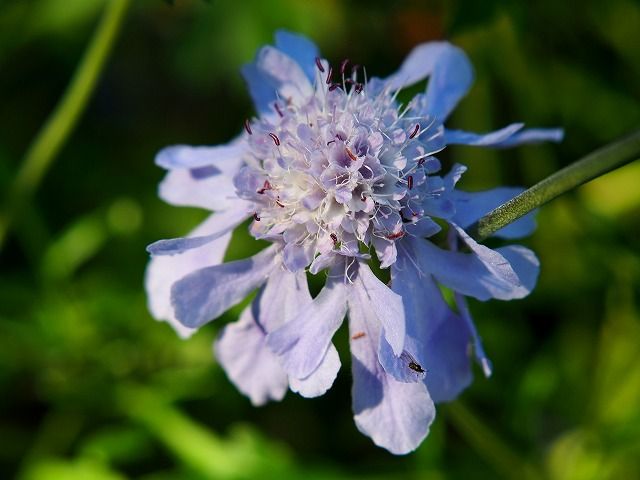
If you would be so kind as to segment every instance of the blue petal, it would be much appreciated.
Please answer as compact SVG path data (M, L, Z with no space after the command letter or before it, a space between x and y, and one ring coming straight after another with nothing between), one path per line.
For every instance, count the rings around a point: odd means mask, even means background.
M407 241L411 242L419 266L423 271L431 273L439 282L457 292L483 300L494 298L506 300L525 297L529 292L520 282L516 274L507 261L502 255L483 246L477 249L481 253L464 253L446 250L440 248L425 240L408 237Z
M273 87L277 90L281 98L290 99L294 102L300 102L305 100L313 94L313 88L302 68L292 58L273 47L267 46L261 49L258 53L255 64L257 70L268 82Z
M236 190L230 175L222 174L198 178L193 175L194 170L182 169L176 169L168 172L160 184L158 192L161 199L171 205L203 208L212 211L218 211L228 209L237 199Z
M467 192L459 190L454 190L451 195L456 204L456 212L453 218L454 222L464 228L466 228L494 209L521 193L524 189L517 187L501 187L490 190L477 192ZM496 232L493 236L510 239L521 238L530 235L535 230L536 226L535 217L537 210L535 210Z
M429 428L435 416L435 408L424 383L411 383L399 382L385 372L378 360L378 347L381 335L381 326L378 319L373 315L367 297L359 294L359 288L349 298L350 349L352 354L353 388L352 392L354 417L357 428L364 434L372 438L375 444L386 449L395 454L406 454L416 449L429 432Z
M191 328L196 328L216 318L232 306L240 302L252 291L262 285L277 266L280 259L275 245L264 250L251 258L200 269L186 276L173 285L171 291L171 302L174 308L176 318L184 325Z
M508 139L524 127L524 123L515 123L489 133L483 134L468 132L460 130L445 130L445 143L448 145L457 144L477 146L494 146Z
M245 148L244 142L236 142L225 145L213 146L199 146L177 145L164 148L155 156L155 163L159 166L168 170L179 169L195 169L203 167L214 167L221 172L228 172L237 170L244 154Z
M247 202L241 201L237 201L233 208L217 213L211 217L209 223L211 232L206 235L184 237L172 239L159 240L147 246L146 250L153 256L167 256L180 254L192 249L201 247L228 233L249 217L247 210Z
M449 401L453 399L471 383L472 377L468 349L470 342L470 333L463 319L452 311L444 300L431 275L425 274L418 270L409 244L403 241L400 249L398 262L392 267L392 289L403 298L407 325L407 337L405 343L405 348L426 373L423 379L427 386L432 399L436 402Z
M445 135L445 141L448 145L457 144L465 145L504 148L530 143L538 143L547 141L560 142L563 138L564 133L562 129L545 129L539 128L522 130L523 123L517 123L508 126L496 131L485 134L480 134L458 130L446 130Z
M405 333L405 319L402 298L394 292L376 277L366 264L360 263L357 277L354 282L353 289L362 298L366 300L366 304L371 311L371 318L377 319L382 327L385 337L397 357L403 352Z
M316 370L310 375L303 379L297 379L294 377L289 377L289 383L291 390L307 398L314 398L322 395L331 388L338 374L341 364L337 350L333 344L330 344L328 349L322 361Z
M304 379L313 373L321 363L331 343L331 339L341 324L346 313L346 287L341 279L329 278L325 286L314 300L303 308L300 314L292 320L268 335L267 342L272 351L281 357L282 364L289 375L298 379Z
M284 30L278 30L275 34L275 43L277 48L295 60L301 66L309 80L313 83L315 76L316 67L315 60L320 54L317 46L309 39L303 35L297 34Z
M531 291L535 288L538 278L540 263L534 252L527 248L519 245L511 245L499 248L495 250L508 260L523 286L528 290Z
M460 49L446 42L433 42L419 45L413 49L403 63L398 72L387 79L388 84L393 89L403 88L418 82L430 75L426 96L426 109L424 114L436 117L442 122L446 119L462 97L467 93L473 82L473 69L465 53Z
M466 300L463 295L455 292L454 298L457 308L461 316L464 321L473 341L473 352L477 362L481 367L486 378L491 377L492 371L492 365L484 350L481 339L478 333L469 311Z
M250 398L251 402L254 406L264 405L270 400L280 401L286 393L288 386L288 378L277 358L266 345L266 334L254 317L255 306L249 305L243 312L239 320L224 327L214 345L214 354L218 361L224 369L232 383L245 395Z
M181 278L201 268L218 264L222 262L227 247L231 237L231 233L227 233L203 247L190 250L180 255L155 257L150 260L145 275L145 288L147 292L148 308L155 319L167 321L181 337L187 338L196 330L183 326L176 318L170 301L171 293L171 286ZM206 235L217 228L217 215L211 215L189 235L196 236Z
M269 277L259 303L259 319L260 323L268 333L274 331L284 324L296 318L296 317L304 307L313 300L309 291L305 272L291 273L283 269L276 269Z
M241 73L247 85L257 111L261 113L271 112L273 103L277 100L277 95L275 86L271 83L265 75L258 70L255 63L244 65L241 69Z

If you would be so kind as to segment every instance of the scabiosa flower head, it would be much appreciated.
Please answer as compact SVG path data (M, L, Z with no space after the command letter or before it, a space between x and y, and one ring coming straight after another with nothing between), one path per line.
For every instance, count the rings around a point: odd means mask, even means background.
M485 135L446 129L442 123L472 84L472 68L464 52L445 42L417 45L396 73L385 79L367 78L362 68L345 61L333 66L321 58L315 45L304 37L280 30L276 35L275 47L265 46L242 72L258 110L257 118L246 121L239 137L226 146L208 147L169 146L158 154L156 162L169 171L160 188L160 196L171 204L198 206L215 212L187 237L156 242L147 248L152 255L146 277L150 311L156 318L168 321L183 337L216 318L256 289L259 293L237 321L223 327L213 351L233 383L257 405L282 398L288 389L307 397L320 396L330 388L340 368L340 359L331 339L347 315L349 319L354 416L358 429L392 453L409 453L424 439L435 416L434 402L453 400L471 381L471 357L475 357L487 376L492 370L471 319L464 297L509 299L525 297L537 282L538 262L532 251L517 245L492 250L476 242L463 230L484 214L521 191L509 187L471 194L455 188L466 167L455 165L444 175L435 154L451 144L504 147L526 142L561 139L562 132L555 129L523 130L519 123ZM221 264L233 228L251 218L250 234L273 244L249 259ZM519 238L534 230L533 218L529 215L496 233L503 238ZM428 88L404 106L396 100L399 90L429 77ZM307 273L315 275L326 270L326 285L314 299L308 290ZM391 285L384 284L368 266L374 254L382 268L390 268ZM445 302L438 284L453 290L454 306ZM428 240L444 228L445 246Z

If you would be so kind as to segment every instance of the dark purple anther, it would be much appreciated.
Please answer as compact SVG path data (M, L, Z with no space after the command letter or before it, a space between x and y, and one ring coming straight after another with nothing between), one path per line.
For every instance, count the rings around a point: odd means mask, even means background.
M262 188L257 191L258 194L264 194L265 192L265 191L273 189L269 181L267 180L265 180Z
M340 71L341 75L344 75L346 68L350 61L348 60L350 59L344 59L341 63L340 67Z
M284 115L282 111L277 102L275 102L274 105L274 107L276 111L280 117L284 117Z
M261 220L257 213L258 212L254 212L253 217L255 221L259 221Z
M412 139L419 133L420 129L420 125L418 124L416 124L414 129L411 134L410 133L409 139Z
M269 135L273 140L276 146L280 146L280 140L277 135L273 133L269 133Z
M316 65L319 70L324 73L325 71L325 70L321 62L321 59L318 57L316 57L315 60Z
M341 87L340 86L340 85L336 83L334 83L329 86L328 91L333 91Z
M408 190L409 189L410 191L413 187L413 178L410 174L407 179Z
M244 123L244 127L248 134L251 135L252 133L252 131L249 120L247 119L245 119Z
M420 166L424 164L426 160L426 158L422 157L424 158L419 159L418 164L418 166Z
M332 240L335 248L337 246L338 242L338 238L336 234L332 233L329 235Z
M332 68L330 65L329 68L327 75L326 82L327 86L328 85L332 83L332 75L333 73Z

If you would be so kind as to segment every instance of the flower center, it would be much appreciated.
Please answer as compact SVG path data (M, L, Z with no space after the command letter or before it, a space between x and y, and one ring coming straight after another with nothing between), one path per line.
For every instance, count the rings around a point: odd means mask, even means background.
M236 175L235 183L239 196L255 203L255 213L251 231L256 238L285 242L290 250L295 250L301 264L308 260L304 267L319 254L336 253L349 256L360 256L360 246L375 247L378 254L408 233L407 226L419 223L425 216L424 201L442 190L440 177L428 177L441 167L432 155L444 147L442 125L421 114L423 98L420 94L404 107L397 102L396 95L379 80L366 83L359 83L356 66L347 77L347 60L336 70L318 59L313 93L302 100L279 100L274 105L274 113L244 124L249 148L244 168ZM334 76L340 75L341 83L334 83Z

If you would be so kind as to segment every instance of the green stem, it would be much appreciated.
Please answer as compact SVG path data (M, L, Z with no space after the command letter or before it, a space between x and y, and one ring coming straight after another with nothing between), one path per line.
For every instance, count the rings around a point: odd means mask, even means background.
M118 33L129 4L131 0L108 0L100 22L68 87L58 104L32 142L26 153L19 170L8 190L5 204L0 215L0 249L15 218L33 195L52 162L72 132L85 108L95 88Z
M445 406L445 413L447 418L453 425L460 435L472 446L474 450L490 464L505 478L512 478L516 480L539 480L545 478L543 474L516 454L488 427L463 405L459 400Z
M591 153L572 164L558 171L487 214L480 219L468 229L469 234L478 241L484 240L500 229L558 196L576 187L623 165L640 158L640 131L636 131L630 135Z

